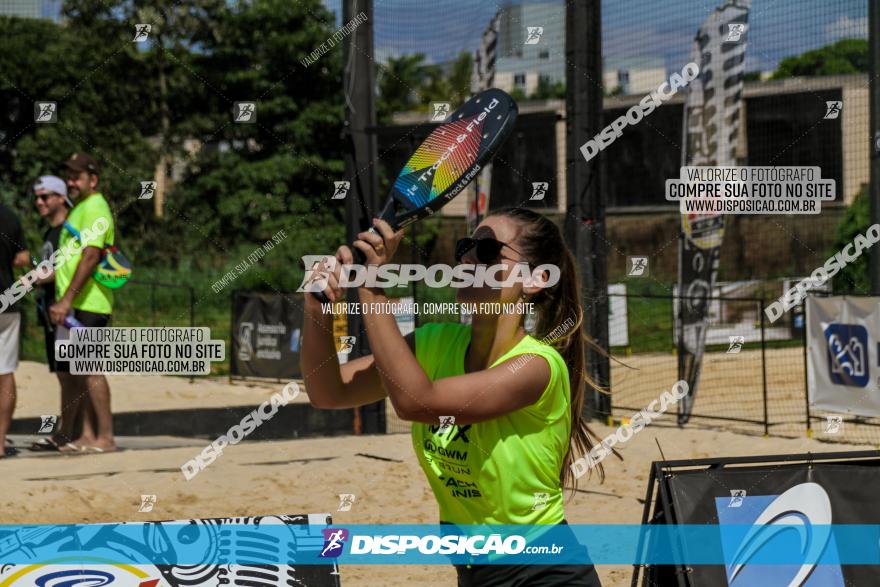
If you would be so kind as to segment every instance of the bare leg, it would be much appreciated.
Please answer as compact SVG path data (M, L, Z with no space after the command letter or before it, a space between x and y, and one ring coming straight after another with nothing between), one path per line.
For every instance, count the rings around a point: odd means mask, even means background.
M81 442L85 446L96 447L105 450L115 450L115 441L113 435L113 428L109 385L104 375L86 375L84 378L91 404L94 409L96 419L94 423L97 433L94 442Z
M96 413L89 394L84 382L83 383L83 390L84 398L79 411L79 419L81 426L80 440L86 444L90 445L94 445L97 437L96 430L96 422L97 420Z
M70 441L78 435L78 409L82 404L82 399L75 377L65 372L56 372L61 388L61 420L58 432L58 435L63 438L65 443Z
M0 375L0 458L5 457L6 436L11 422L16 403L16 389L14 376L13 372Z
M87 381L87 376L64 373L71 398L69 412L73 414L73 423L70 427L71 437L75 439L69 444L61 445L60 452L77 452L84 446L95 446L97 441L94 426L94 418Z

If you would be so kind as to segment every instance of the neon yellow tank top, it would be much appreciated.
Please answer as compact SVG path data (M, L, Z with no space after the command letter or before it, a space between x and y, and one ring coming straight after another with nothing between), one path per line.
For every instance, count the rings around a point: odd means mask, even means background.
M439 415L437 424L412 423L412 438L414 449L439 505L440 521L458 524L557 524L564 520L563 497L560 474L570 440L571 414L568 370L559 352L527 335L509 352L497 360L496 365L517 355L532 354L547 360L551 374L547 388L534 404L492 420L462 426L452 425L441 429ZM464 358L472 336L470 326L452 323L431 323L416 329L416 357L431 381L464 374ZM479 394L494 391L474 389L474 399L479 402Z

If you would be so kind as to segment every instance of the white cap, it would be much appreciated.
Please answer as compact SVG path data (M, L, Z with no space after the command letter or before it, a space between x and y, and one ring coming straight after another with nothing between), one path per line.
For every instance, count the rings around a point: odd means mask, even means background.
M65 181L56 176L48 175L41 176L34 182L33 191L36 192L42 190L53 192L62 196L70 206L70 201L67 196L67 187Z

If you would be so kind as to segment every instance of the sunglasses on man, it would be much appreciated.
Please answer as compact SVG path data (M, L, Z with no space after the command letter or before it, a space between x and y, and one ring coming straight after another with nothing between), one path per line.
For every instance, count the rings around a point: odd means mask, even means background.
M49 193L40 194L36 194L35 197L36 200L45 201L43 202L48 201L49 197L53 196L62 197L57 194L53 192L49 192Z
M460 263L463 257L470 251L475 249L475 255L478 261L482 264L489 265L498 261L500 257L501 251L504 247L508 248L522 256L522 254L508 244L489 237L477 239L468 237L457 240L454 257L457 263Z

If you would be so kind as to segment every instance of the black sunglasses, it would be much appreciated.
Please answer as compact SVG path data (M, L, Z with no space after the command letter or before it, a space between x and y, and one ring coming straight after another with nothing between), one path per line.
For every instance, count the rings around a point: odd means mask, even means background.
M49 197L57 195L53 192L49 192L51 193L38 194L34 196L36 200L46 201L50 198Z
M490 265L498 260L503 247L507 247L521 255L523 255L508 244L489 237L477 239L467 237L458 240L456 244L455 253L455 259L457 263L460 263L465 254L475 248L477 260L482 264Z

